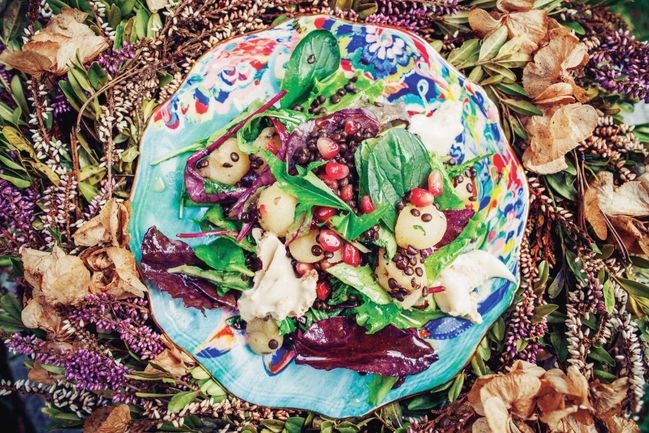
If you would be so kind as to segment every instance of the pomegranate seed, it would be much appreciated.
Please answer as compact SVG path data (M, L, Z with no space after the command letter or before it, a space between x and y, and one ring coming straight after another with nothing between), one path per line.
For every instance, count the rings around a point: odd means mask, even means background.
M338 189L338 181L334 179L330 178L325 174L320 174L317 176L321 178L326 185L334 191Z
M342 247L343 242L341 238L333 230L327 229L322 229L318 237L318 241L324 250L330 252L334 252L338 250Z
M318 149L323 158L327 159L331 159L335 157L339 154L340 150L338 143L337 143L330 139L326 137L319 137L316 143Z
M434 197L432 193L425 189L421 188L415 188L410 191L410 198L409 200L411 204L417 207L424 207L429 205L433 203Z
M428 288L424 288L423 293L425 295L427 295L435 293L439 293L445 291L445 287L443 286L435 286Z
M313 265L308 263L297 262L295 265L295 269L297 273L301 276L305 275L307 272L314 269Z
M325 166L325 170L326 176L330 179L339 180L344 178L349 175L349 167L345 164L334 162L328 162Z
M317 298L323 301L326 300L329 296L331 292L331 288L328 282L323 280L317 282L316 289Z
M375 207L372 200L370 196L366 195L361 198L360 205L362 212L367 214L373 212L375 209Z
M361 265L361 256L359 250L350 243L346 243L343 248L343 262L351 266L355 267Z
M337 213L336 209L328 207L322 206L321 207L317 206L313 208L313 213L316 220L316 221L320 222L324 222L326 221Z
M344 123L344 129L345 133L349 135L353 135L357 132L359 128L359 124L351 119L347 119Z
M351 184L349 184L340 189L340 197L344 202L350 201L353 197L353 188Z
M443 178L441 173L437 171L433 171L428 178L428 191L435 197L436 197L442 194L444 186L443 185Z

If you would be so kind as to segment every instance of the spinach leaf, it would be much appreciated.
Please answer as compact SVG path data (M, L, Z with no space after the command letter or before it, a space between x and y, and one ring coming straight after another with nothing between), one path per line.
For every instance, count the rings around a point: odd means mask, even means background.
M311 90L317 80L323 79L336 71L340 63L340 50L336 38L328 30L316 30L309 33L298 43L290 57L280 88L288 92L281 100L282 108L292 107Z
M233 185L229 185L206 178L204 178L204 188L206 193L211 194L218 194L230 192L238 190L240 188Z
M212 224L213 226L227 230L238 230L237 224L233 221L227 219L224 210L220 204L215 204L209 208L203 217L204 220Z
M414 309L404 310L398 305L394 303L381 305L371 301L367 297L363 297L364 303L354 309L356 320L358 324L365 327L370 334L377 332L389 325L393 325L399 329L418 328L422 327L429 321L444 316L444 313L438 310L418 310Z
M246 267L243 249L232 240L225 237L221 237L206 245L199 245L194 251L196 256L212 268L219 271L233 271L250 276L254 276L254 272L250 270Z
M364 295L373 302L377 304L389 304L393 301L390 296L378 283L374 277L373 272L368 265L362 266L354 267L344 263L339 263L327 269L327 272L346 284L353 287Z
M294 318L290 317L286 317L278 323L278 330L280 334L281 335L285 335L293 333L296 329L296 321Z
M317 97L322 96L326 98L325 102L318 106L323 108L328 112L334 112L346 107L358 106L362 100L372 104L377 98L383 94L383 83L380 81L373 81L364 76L359 73L355 74L355 81L353 84L356 90L355 92L347 92L343 96L339 96L338 102L334 103L330 98L351 81L342 70L327 77L323 81L317 80L308 98L304 104L305 108L311 106Z
M387 205L390 209L382 218L389 228L394 227L397 217L395 206L405 195L412 188L422 185L426 180L431 168L429 161L428 152L417 136L402 128L393 128L375 139L365 140L355 154L356 167L359 177L361 193L369 195L376 205Z
M254 153L261 150L253 144L263 128L270 125L269 121L263 122L267 117L273 117L281 121L286 127L287 132L291 132L298 125L306 122L307 118L306 114L296 111L287 109L281 110L276 110L270 109L260 113L250 119L246 125L239 130L236 135L238 146L242 152L249 154Z
M379 235L377 240L373 240L373 244L379 247L385 248L387 258L392 259L396 253L397 249L397 245L395 237L391 230L390 230L382 223L379 228Z
M442 247L426 258L424 265L426 269L426 274L430 285L439 275L442 269L451 263L480 235L484 235L484 224L480 215L477 215L472 218L459 236L452 242Z
M442 174L443 186L442 194L435 198L435 200L439 205L441 209L446 210L452 209L452 210L465 208L464 200L457 194L454 187L449 173L442 162L440 158L437 154L431 153L429 156L430 166L433 171L437 171Z
M196 266L186 265L182 265L180 266L168 269L168 272L173 273L178 273L203 279L216 285L219 295L223 295L229 291L230 289L242 291L249 288L249 282L242 279L241 273L237 272L210 270L205 270Z
M368 402L373 405L378 405L387 395L399 378L398 376L384 376L376 374L374 376L373 374L368 387L369 394L368 398Z
M330 222L337 232L347 240L354 240L366 231L377 224L390 209L388 205L384 205L372 212L359 216L351 212L344 214L338 214L330 218Z
M272 173L276 179L281 189L298 197L299 204L295 214L306 211L310 211L313 206L325 206L350 212L353 210L341 199L319 178L312 172L308 170L304 170L301 174L294 176L287 173L287 168L286 164L271 153L267 151L263 151L262 156L268 165Z
M447 167L446 171L451 178L464 173L468 169L484 159L491 157L493 155L490 153L485 153L487 154L477 156L468 160L467 160L460 164Z

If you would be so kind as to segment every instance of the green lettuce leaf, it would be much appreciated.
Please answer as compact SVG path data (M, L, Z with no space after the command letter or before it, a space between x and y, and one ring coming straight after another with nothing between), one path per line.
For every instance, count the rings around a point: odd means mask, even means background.
M373 302L379 304L387 304L392 303L392 299L388 293L381 287L375 279L373 272L368 265L362 266L354 267L344 263L339 263L327 269L327 272L346 284L354 288L360 292Z

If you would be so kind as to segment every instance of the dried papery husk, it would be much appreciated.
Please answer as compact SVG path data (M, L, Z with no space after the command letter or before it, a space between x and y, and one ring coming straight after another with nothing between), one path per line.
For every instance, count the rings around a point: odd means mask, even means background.
M50 72L56 75L63 75L68 69L68 64L78 56L82 63L86 63L94 58L109 46L105 37L96 35L84 22L88 14L79 10L65 7L60 13L52 17L45 28L31 37L23 46L21 50L17 51L6 49L0 56L0 61L25 73L38 76L45 72Z
M61 305L75 305L81 302L89 293L90 281L90 274L79 257L67 254L60 247L55 246L51 253L26 248L21 251L21 258L23 263L25 280L33 287L34 296L41 296L44 302L52 306Z
M542 174L556 173L568 167L564 156L578 146L580 142L588 138L596 127L598 115L596 110L592 106L574 103L545 111L543 116L533 116L527 120L526 125L531 145L524 151L523 162L527 169Z
M85 422L83 432L86 433L123 433L126 431L131 419L130 410L127 404L120 404L122 405L97 408Z
M98 215L86 222L74 233L73 238L76 245L90 247L105 244L109 244L113 246L126 247L129 239L127 230L129 218L128 208L122 203L113 198L108 201L101 209Z
M108 294L118 299L136 296L137 297L142 297L147 289L140 279L135 259L132 253L127 249L116 247L109 247L99 248L95 247L85 250L81 255L81 257L88 268L93 271L91 283L91 293L99 293Z

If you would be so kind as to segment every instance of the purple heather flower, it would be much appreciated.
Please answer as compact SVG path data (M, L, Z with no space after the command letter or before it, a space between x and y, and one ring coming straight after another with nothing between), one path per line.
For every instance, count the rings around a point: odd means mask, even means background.
M592 51L590 61L586 68L586 75L605 90L640 99L649 103L649 43L637 41L629 30L608 31L605 35L599 35L601 44Z
M101 54L97 61L97 62L104 70L114 76L124 62L131 59L135 56L135 49L131 44L125 43L122 48L118 50L110 49Z
M69 318L84 324L92 324L103 332L117 332L127 347L143 359L152 359L163 351L161 336L146 323L149 317L147 306L147 301L143 298L134 298L125 303L105 294L101 295L90 295L85 298L86 303L81 307L70 312Z
M55 117L59 118L71 111L71 107L68 102L64 94L60 90L56 92L56 93L51 103L51 105Z
M37 195L33 188L20 189L4 179L0 179L0 222L2 241L0 241L0 250L13 254L17 253L19 248L24 245L38 246L38 236L33 227L35 219L35 214Z
M14 334L4 342L8 349L14 352L23 354L43 363L64 368L66 380L75 382L77 388L92 391L106 390L111 391L116 391L125 386L127 381L126 375L131 371L117 360L105 356L82 348L71 350L58 351L51 348L46 341L34 336L24 336L20 334Z
M78 388L91 391L108 390L117 390L125 386L127 380L125 375L129 373L129 369L116 360L104 356L84 349L79 349L70 352L63 365L66 379L74 382Z
M420 32L430 27L432 22L438 20L441 16L454 13L458 11L458 0L435 0L426 2L414 0L378 0L377 3L378 8L377 12L366 19L367 22L385 24L402 27L412 31Z
M537 323L533 323L533 319L535 312L535 303L536 295L531 289L527 289L523 296L523 300L517 304L509 322L507 332L504 339L505 350L502 356L505 363L510 363L516 359L522 359L535 364L538 352L542 347L538 340L544 336L547 329L547 323L545 318ZM520 340L527 340L527 345L522 351L518 352L517 342Z

